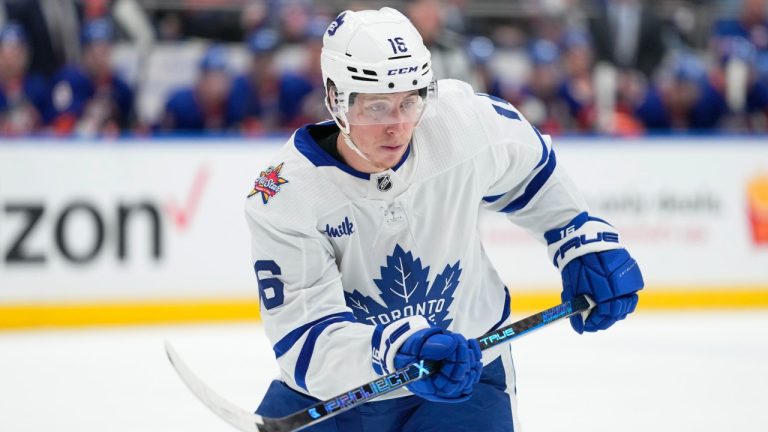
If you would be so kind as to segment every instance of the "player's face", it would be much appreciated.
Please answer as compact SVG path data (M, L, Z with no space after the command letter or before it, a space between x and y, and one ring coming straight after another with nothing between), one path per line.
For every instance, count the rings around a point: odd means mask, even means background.
M26 69L27 59L27 51L26 46L18 43L4 43L0 45L0 63L1 73L5 76L16 77L22 75Z
M106 42L93 42L86 47L84 51L84 64L91 74L98 76L107 76L111 74L111 45Z
M395 166L402 158L407 149L417 122L423 110L423 100L416 91L390 94L358 94L349 109L350 127L350 135L353 141L368 158L377 170L384 170Z
M220 103L225 100L229 92L231 83L228 73L221 71L209 71L202 74L198 84L198 95L204 104L209 105L215 105Z

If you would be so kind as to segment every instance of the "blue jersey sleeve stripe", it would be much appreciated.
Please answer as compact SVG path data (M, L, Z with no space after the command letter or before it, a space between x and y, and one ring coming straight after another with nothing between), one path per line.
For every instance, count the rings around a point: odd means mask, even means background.
M549 153L549 159L546 164L534 177L527 185L522 195L512 201L499 211L506 213L511 213L525 207L535 196L550 177L556 166L556 159L554 151Z
M495 195L491 196L483 197L483 200L487 202L492 203L496 201L505 195L506 194L498 194L500 195Z
M514 111L507 109L504 108L494 104L492 104L493 107L496 112L500 115L507 118L516 120L520 120L520 116Z
M538 138L542 146L542 154L541 158L539 162L536 166L535 168L537 168L544 164L546 162L549 155L549 151L543 138L538 129L532 126L532 127Z
M534 168L536 169L543 165L547 160L550 152L541 134L536 128L532 126L532 127L538 138L542 146L542 154L540 160ZM500 195L495 195L483 197L483 200L489 203L493 203L505 195L506 194L498 194Z
M349 314L352 318L344 316L331 318L316 325L310 330L306 339L302 347L295 367L294 375L295 383L308 392L306 382L306 376L316 343L318 338L326 328L332 324L342 322L354 322L354 317L350 312Z
M508 288L505 285L504 289L505 293L505 300L504 307L502 313L501 319L490 329L485 333L491 332L499 328L509 317L511 313L510 306L510 296Z
M341 317L346 318L349 320L354 321L354 315L349 312L341 312L339 313L331 314L317 319L311 322L305 324L291 331L276 343L273 348L276 358L279 358L291 349L300 338L312 327L326 320Z

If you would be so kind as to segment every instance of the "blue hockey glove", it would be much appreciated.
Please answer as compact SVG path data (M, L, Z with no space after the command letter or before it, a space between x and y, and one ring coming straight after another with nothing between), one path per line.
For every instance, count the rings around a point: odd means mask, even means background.
M478 342L474 339L468 340L461 335L436 327L431 327L419 331L410 336L399 349L394 359L395 366L399 369L421 360L441 361L437 372L410 384L406 387L413 393L427 400L438 402L463 402L470 398L475 384L479 381L483 366L481 360L482 356Z
M599 252L594 252L575 258L567 264L561 273L563 284L562 300L566 301L582 294L587 294L596 302L596 306L592 310L585 322L580 314L573 315L570 319L573 329L580 334L585 331L590 332L607 329L617 321L621 320L634 311L638 301L637 291L643 288L644 282L639 268L636 262L625 249L615 249Z

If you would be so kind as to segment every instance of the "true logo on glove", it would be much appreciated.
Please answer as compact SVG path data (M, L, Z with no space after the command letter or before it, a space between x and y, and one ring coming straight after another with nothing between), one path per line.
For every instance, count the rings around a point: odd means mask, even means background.
M558 261L562 260L570 249L577 249L582 246L597 242L606 242L619 243L619 237L618 233L605 231L606 232L598 232L594 239L587 239L586 235L582 234L569 240L562 244L554 256L553 263L559 269L559 265Z

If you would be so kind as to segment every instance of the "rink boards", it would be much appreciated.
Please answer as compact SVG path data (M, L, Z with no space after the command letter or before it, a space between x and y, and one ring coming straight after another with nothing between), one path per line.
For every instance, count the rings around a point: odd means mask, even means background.
M108 141L33 139L0 142L0 328L115 323L248 319L258 318L257 290L249 256L249 238L243 215L243 203L259 173L273 162L270 158L285 138L263 139L177 137L164 139L126 139ZM594 138L555 138L558 163L566 168L589 202L592 213L613 222L643 269L647 284L640 308L768 308L768 137L707 136L690 138L660 137L636 139ZM541 309L558 300L559 276L547 259L545 247L535 238L508 222L501 214L487 214L480 225L486 249L513 293L513 309Z

